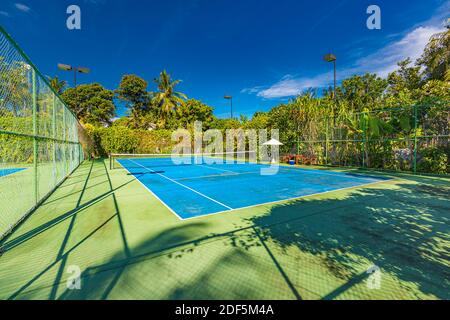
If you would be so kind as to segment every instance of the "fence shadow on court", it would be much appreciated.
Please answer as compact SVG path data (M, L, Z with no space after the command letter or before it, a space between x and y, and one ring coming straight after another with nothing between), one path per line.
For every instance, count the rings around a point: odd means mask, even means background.
M83 180L84 182L84 187L79 191L64 195L64 196L57 199L59 201L79 193L79 199L74 209L67 211L48 221L28 231L21 235L10 240L6 237L1 248L3 253L8 251L32 239L36 236L47 231L71 218L75 215L108 198L114 192L122 188L135 181L134 179L129 180L126 182L85 202L80 202L86 190L96 187L101 184L100 183L89 187L87 187L87 183L91 177L90 176L90 171ZM57 200L50 198L50 200L43 205L45 206ZM101 183L108 182L110 180L106 180ZM76 183L82 182L81 180Z
M95 228L68 248L67 244L72 232L70 224L56 260L42 270L9 298L28 297L27 290L36 280L53 268L57 268L48 297L52 299L225 299L327 299L368 297L359 289L368 276L364 269L372 263L402 282L416 286L420 292L449 300L449 254L445 249L449 243L448 229L450 218L449 185L445 182L436 184L424 183L432 180L423 177L421 184L398 182L390 188L374 186L352 190L334 197L330 194L321 198L310 198L272 206L263 214L246 220L252 225L220 234L208 234L210 220L206 219L172 225L130 249L114 191L128 183L113 189L108 171L104 168L109 185L109 191L82 204L81 195L75 209L25 234L9 244L11 249L58 223L60 219L76 219L76 213L84 207L107 200L113 203L109 211L102 216ZM112 228L121 240L121 249L111 255L107 262L86 268L82 274L82 290L66 290L66 277L62 275L69 255L104 228ZM396 294L397 287L388 287L385 298L403 298ZM308 254L314 260L304 261ZM320 279L327 284L321 286Z

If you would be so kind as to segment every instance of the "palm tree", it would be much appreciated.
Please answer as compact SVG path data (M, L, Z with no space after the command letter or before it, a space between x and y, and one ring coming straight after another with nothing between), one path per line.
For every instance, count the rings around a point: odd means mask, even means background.
M157 85L158 91L153 94L153 102L163 114L162 122L165 123L166 117L176 109L178 105L182 103L188 97L183 93L174 91L175 86L182 82L179 80L172 80L170 75L164 70L160 74L159 78L153 80Z
M67 81L58 79L58 76L53 77L55 78L49 78L51 87L59 94L61 95L63 92L67 84Z

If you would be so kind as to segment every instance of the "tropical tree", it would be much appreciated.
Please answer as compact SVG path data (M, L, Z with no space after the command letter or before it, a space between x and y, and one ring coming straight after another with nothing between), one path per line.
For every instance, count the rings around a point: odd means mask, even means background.
M138 129L147 129L152 117L148 117L152 110L151 96L147 89L148 85L147 81L136 75L124 75L121 80L119 87L115 92L119 100L125 103L130 115L128 124L133 128Z
M6 116L6 113L11 113L12 116L16 116L20 112L24 114L31 113L31 108L27 107L31 98L28 78L31 68L28 64L21 62L8 62L2 57L0 57L0 104L2 116Z
M110 125L115 114L115 106L113 102L113 98L114 94L113 91L105 89L104 87L97 83L87 84L78 86L75 88L70 88L65 91L62 96L63 99L76 115L78 119L84 123L88 123L99 126Z
M67 85L67 81L64 80L60 80L58 76L56 76L52 78L49 78L50 85L57 93L61 95Z
M425 48L421 58L417 61L419 65L424 66L424 74L427 79L442 80L444 79L446 74L450 68L450 18L448 22L447 30L432 36L429 42Z
M269 115L265 112L256 112L252 117L251 119L250 119L243 125L245 129L268 129Z
M421 87L422 83L422 77L420 71L420 66L410 66L412 61L408 58L398 63L399 69L394 71L388 75L388 92L394 96L399 96L405 94L414 95L415 91Z
M150 105L150 96L147 90L148 82L136 75L124 75L122 78L118 89L115 91L119 99L126 103L126 105L130 110L149 111Z
M382 107L383 103L383 96L388 84L386 80L379 77L375 74L371 74L367 73L362 76L356 75L342 81L341 89L337 91L337 97L338 101L346 100L348 104L348 108L352 111L360 112L366 108L370 110L376 109Z
M188 97L183 93L175 91L175 87L182 81L180 80L172 80L170 75L164 69L160 74L159 78L153 80L157 85L158 91L153 93L153 97L152 101L158 108L160 112L162 125L166 124L167 117Z
M170 127L180 127L187 128L196 121L202 121L204 129L209 129L214 121L213 108L205 104L198 100L194 99L190 99L182 102L174 112L173 115Z

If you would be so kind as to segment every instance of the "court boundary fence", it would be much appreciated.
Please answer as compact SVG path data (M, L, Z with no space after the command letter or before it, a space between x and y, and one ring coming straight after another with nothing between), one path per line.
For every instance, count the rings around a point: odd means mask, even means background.
M79 138L83 129L76 116L52 87L47 79L37 68L6 30L0 24L0 82L0 113L0 136L4 141L4 146L0 148L0 170L3 165L14 167L26 166L27 170L32 170L33 194L11 194L21 198L33 197L26 200L33 205L24 212L19 212L14 203L9 207L2 203L2 217L0 217L0 244L28 217L77 169L84 159L83 150ZM23 91L14 92L19 99L12 98L14 88L10 85L21 84ZM19 181L24 185L31 181L14 177L12 183ZM20 154L24 150L28 151L26 155ZM16 75L17 79L11 78L12 74ZM45 177L50 172L52 177ZM20 73L13 73L19 69ZM39 181L42 176L44 181ZM20 106L18 100L22 102ZM11 155L11 151L16 154ZM49 180L46 184L45 179Z
M342 167L419 174L429 174L447 177L450 173L450 136L449 132L450 114L450 108L422 105L412 105L403 107L381 109L352 113L344 119L337 117L322 117L316 120L318 130L315 134L298 132L295 149L298 156L308 164L329 167ZM421 151L432 146L436 147L447 148L447 172L435 173L421 169L419 165L424 157ZM373 133L375 127L379 125L389 125L396 115L401 117L402 121L406 121L409 128L402 131L399 127L395 133L380 133L375 137ZM339 149L347 149L352 148L352 153L346 153L346 157L353 157L353 162L336 157L332 159L331 152L338 153ZM370 163L369 159L378 156L379 164ZM370 147L376 147L383 150L384 154L378 149L379 155ZM430 115L431 108L439 108L439 112L434 111L434 115ZM353 125L352 131L347 129ZM384 165L389 162L390 166ZM395 124L400 127L399 123Z

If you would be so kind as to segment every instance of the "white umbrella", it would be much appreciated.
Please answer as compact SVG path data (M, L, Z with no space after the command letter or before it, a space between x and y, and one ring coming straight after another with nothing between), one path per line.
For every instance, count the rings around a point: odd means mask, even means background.
M268 146L279 146L284 144L279 141L275 139L272 139L264 143L263 144L263 145Z
M275 139L272 139L262 144L265 146L280 146L284 144L279 141ZM274 163L276 162L274 158L272 156L272 161L270 162Z

